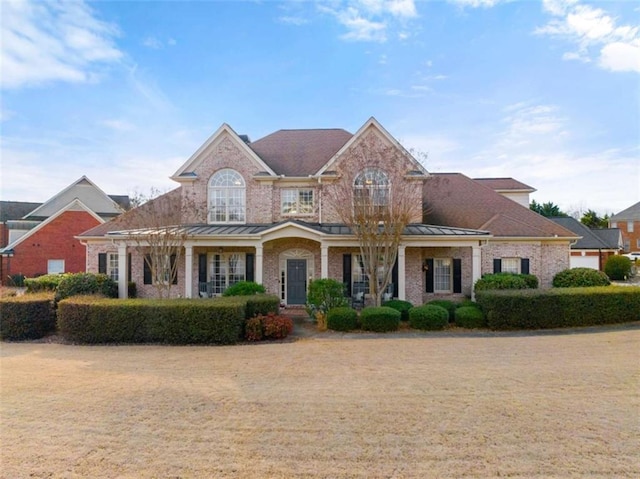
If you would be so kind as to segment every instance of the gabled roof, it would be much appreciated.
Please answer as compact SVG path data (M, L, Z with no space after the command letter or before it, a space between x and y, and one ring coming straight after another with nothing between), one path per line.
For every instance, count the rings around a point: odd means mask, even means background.
M232 138L239 148L246 152L248 156L254 160L260 167L271 175L275 176L275 172L248 146L246 141L242 138L227 124L223 123L205 142L171 177L176 181L181 182L181 180L190 180L195 178L194 171L197 167L205 158L204 152L227 135Z
M12 201L0 201L0 222L3 223L10 220L17 220L22 218L35 209L39 207L42 203Z
M614 215L610 219L610 221L640 221L640 202L639 202Z
M592 249L596 250L605 249L619 249L620 230L616 229L597 230L597 229L592 230L574 218L572 217L552 217L551 220L576 234L581 237L576 243L571 246L572 249Z
M39 231L67 211L85 211L95 218L98 222L102 223L106 220L103 219L80 200L75 197L73 200L63 207L59 209L53 214L38 224L16 240L0 250L1 253L7 250L11 250L24 241Z
M159 202L163 202L172 209L177 209L179 212L181 208L181 191L179 187L149 201L138 207L130 210L115 218L103 224L97 226L81 234L79 237L101 237L113 231L133 228L137 224L144 224L144 222L138 223L139 220L147 217L151 208L154 208L154 203Z
M332 165L338 160L338 158L362 137L371 127L381 134L389 143L393 145L414 164L416 170L428 177L428 173L421 163L419 162L373 117L371 117L335 154L331 159L317 171L316 175L321 175L326 172L331 170Z
M276 174L294 177L300 177L312 175L325 165L353 135L343 129L295 129L291 130L279 130L248 145Z
M503 196L492 189L460 173L437 173L425 182L423 189L423 198L425 202L425 223L480 230L488 230L496 237L549 238L557 237L568 238L575 238L575 234L550 220Z
M44 219L54 214L75 199L80 200L87 208L101 216L112 216L121 214L124 210L111 198L107 195L96 185L85 176L83 176L26 215L23 219Z
M519 181L509 177L503 178L474 178L475 181L488 187L498 192L514 192L518 191L523 192L529 192L531 193L536 191L536 189Z

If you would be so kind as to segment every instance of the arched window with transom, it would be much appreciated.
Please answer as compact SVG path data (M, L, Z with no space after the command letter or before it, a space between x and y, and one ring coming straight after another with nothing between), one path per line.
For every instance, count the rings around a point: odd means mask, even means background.
M372 211L388 206L390 197L390 184L388 176L383 170L376 168L366 168L357 175L354 181L354 206L360 208Z
M208 218L209 223L245 223L246 197L246 187L244 179L237 171L228 168L220 170L213 175L209 181L208 194L209 199L208 204L209 211Z

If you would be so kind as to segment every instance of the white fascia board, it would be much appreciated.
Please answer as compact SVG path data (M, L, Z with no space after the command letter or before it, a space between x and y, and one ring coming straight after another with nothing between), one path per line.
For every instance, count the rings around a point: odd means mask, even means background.
M402 154L406 156L416 167L426 177L430 176L426 169L374 118L372 116L343 146L314 176L320 176L326 171L330 170L331 166L336 162L338 158L363 136L366 131L371 127L375 128L386 139L393 145L400 150Z
M50 223L63 213L70 210L73 206L78 205L80 208L88 213L101 223L105 223L105 220L100 217L83 203L83 202L76 198L69 203L63 208L62 208L35 227L16 240L13 244L7 245L4 249L12 249Z
M179 176L186 172L193 171L198 164L203 160L202 156L204 152L221 139L226 132L238 145L245 152L264 170L274 176L278 175L250 148L228 124L223 123L204 143L170 178L180 183L183 179Z

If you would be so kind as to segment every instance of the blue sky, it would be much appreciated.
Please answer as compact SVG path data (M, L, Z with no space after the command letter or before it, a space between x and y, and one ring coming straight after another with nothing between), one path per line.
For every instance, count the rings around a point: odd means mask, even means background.
M532 197L540 202L553 201L567 211L617 212L640 200L640 8L636 2L457 0L442 1L364 0L357 1L151 2L2 2L0 56L1 200L44 201L84 174L109 194L149 193L151 187L166 191L178 185L167 178L224 122L254 140L282 128L343 128L354 133L371 115L406 146L426 154L425 167L432 172L461 172L472 177L513 177L538 189Z

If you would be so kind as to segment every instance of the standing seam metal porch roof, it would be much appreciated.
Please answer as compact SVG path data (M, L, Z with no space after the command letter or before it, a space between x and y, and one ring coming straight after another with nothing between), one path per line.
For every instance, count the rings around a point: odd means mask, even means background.
M184 229L190 237L215 236L235 236L258 235L272 229L289 224L308 228L327 235L353 235L352 230L345 224L331 224L309 223L297 220L288 220L282 222L267 224L246 224L230 225L226 224L216 225L203 224L185 225L177 228ZM410 224L403 230L403 235L408 236L491 236L490 232L486 231L424 224ZM141 230L129 230L113 231L106 234L108 236L118 236L126 234L145 233L151 231L148 229Z

